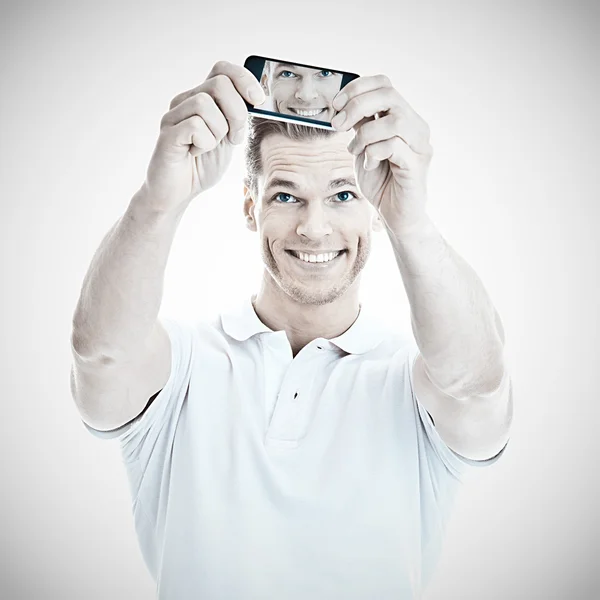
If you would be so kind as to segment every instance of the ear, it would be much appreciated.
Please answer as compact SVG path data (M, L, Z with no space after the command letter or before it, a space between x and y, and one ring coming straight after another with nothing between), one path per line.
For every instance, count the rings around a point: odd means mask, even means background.
M270 96L269 90L268 83L267 85L268 79L267 74L263 74L261 77L260 84L266 96Z
M257 230L256 222L255 217L255 202L250 189L244 184L243 190L244 196L244 205L243 207L246 223L247 228L252 231L256 232Z

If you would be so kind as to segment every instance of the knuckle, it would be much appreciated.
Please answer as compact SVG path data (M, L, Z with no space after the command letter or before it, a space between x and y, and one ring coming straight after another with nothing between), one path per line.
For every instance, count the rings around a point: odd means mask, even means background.
M429 138L431 133L430 127L428 123L423 120L422 121L422 126L424 134L427 138Z
M161 130L168 126L170 122L170 117L169 113L165 113L162 117L160 121L160 128Z
M201 91L196 94L193 99L194 105L198 108L196 109L201 109L207 105L211 100L211 96L207 92Z
M195 130L203 129L205 125L205 121L204 120L201 116L197 115L194 115L190 117L188 121L191 128Z
M353 99L349 101L344 110L347 116L352 116L356 113L360 113L362 105L362 101L359 97Z
M389 87L392 86L391 81L387 75L383 74L379 74L378 73L377 78L380 84L385 87Z
M213 67L213 71L218 72L223 71L230 67L230 63L224 60L220 60L215 63Z
M391 84L384 88L385 92L385 97L389 103L393 107L400 107L401 105L399 102L397 90L391 86Z
M223 127L219 126L216 130L215 134L215 138L217 142L219 142L225 138L228 134L230 129L226 126Z
M222 74L217 74L213 79L215 88L220 91L224 90L227 85L228 85L230 81L228 77L226 75Z
M184 92L177 94L171 101L169 105L169 110L171 110L180 103L184 95Z

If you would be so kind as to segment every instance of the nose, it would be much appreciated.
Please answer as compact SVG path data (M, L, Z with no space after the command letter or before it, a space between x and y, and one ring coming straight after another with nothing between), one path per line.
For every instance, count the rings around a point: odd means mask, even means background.
M303 237L313 240L318 240L333 232L328 213L321 203L308 203L308 206L304 210L296 230L297 234Z
M317 98L318 94L316 86L313 81L311 77L303 77L299 83L298 83L295 95L296 99L297 99L303 102L309 102Z

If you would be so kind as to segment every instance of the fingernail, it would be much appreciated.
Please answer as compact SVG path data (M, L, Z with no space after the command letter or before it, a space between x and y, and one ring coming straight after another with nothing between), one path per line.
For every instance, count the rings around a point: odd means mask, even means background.
M346 104L347 100L347 96L345 93L341 93L334 98L333 103L332 102L333 106L336 110L339 110Z
M331 124L334 128L340 128L343 124L346 119L346 114L343 110L342 112L340 112L332 119Z

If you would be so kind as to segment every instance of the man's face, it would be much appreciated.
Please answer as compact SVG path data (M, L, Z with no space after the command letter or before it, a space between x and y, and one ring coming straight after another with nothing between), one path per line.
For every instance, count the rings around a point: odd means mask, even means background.
M263 172L258 179L257 198L252 198L250 192L246 193L245 212L253 217L248 227L260 234L261 254L266 269L276 284L298 303L320 305L332 302L342 295L356 279L366 263L371 249L371 232L382 227L375 210L367 199L361 196L354 180L353 156L346 150L353 132L336 133L328 138L310 141L294 141L282 135L271 135L264 139L261 145Z
M341 88L342 74L326 70L314 69L281 63L275 63L270 66L267 74L261 80L265 93L272 96L274 108L277 112L329 122L333 118L335 111L332 106L333 98Z

